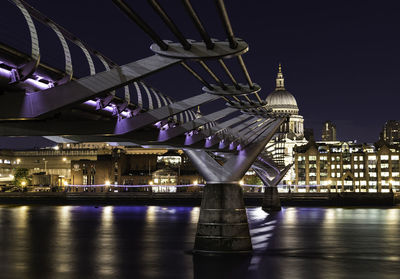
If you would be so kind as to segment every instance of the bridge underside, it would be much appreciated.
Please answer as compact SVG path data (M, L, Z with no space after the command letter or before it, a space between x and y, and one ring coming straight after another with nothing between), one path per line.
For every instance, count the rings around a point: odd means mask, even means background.
M242 190L238 182L252 165L266 184L275 190L280 176L272 181L266 180L263 170L265 164L258 156L286 118L285 114L274 114L266 108L266 103L259 95L260 87L251 80L242 56L248 49L247 43L234 36L228 15L222 0L215 1L227 37L227 41L219 41L211 38L188 0L183 1L186 10L203 41L198 42L186 39L172 20L156 0L147 1L177 39L178 43L164 40L123 0L113 0L114 4L131 20L135 22L155 43L150 46L155 55L120 66L104 55L95 50L22 0L10 0L22 13L29 27L32 46L31 53L27 54L0 42L0 136L42 136L60 142L117 142L122 145L155 146L183 149L206 181L195 243L195 251L201 253L249 253L252 248ZM176 101L146 83L142 79L166 68L180 65L202 84L203 93ZM64 50L65 70L54 69L41 61L39 44L34 19L44 24L55 32ZM86 57L91 75L80 78L74 76L68 43L77 45ZM196 114L195 109L221 99L226 102L226 106L206 115ZM247 84L239 83L223 60L235 58ZM215 60L225 75L225 81L206 63ZM97 72L92 63L96 57L105 66L103 71ZM193 68L194 63L208 75L206 79Z

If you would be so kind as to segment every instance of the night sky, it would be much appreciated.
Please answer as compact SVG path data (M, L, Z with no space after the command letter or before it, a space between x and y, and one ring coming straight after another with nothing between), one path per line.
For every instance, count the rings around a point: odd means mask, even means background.
M317 139L321 136L322 123L327 119L336 123L338 140L356 140L360 142L373 142L377 140L383 125L388 119L399 119L398 114L400 86L398 82L400 59L400 39L397 33L400 28L399 9L396 1L225 1L235 34L249 43L250 51L243 56L254 82L261 85L264 99L274 88L278 62L283 64L286 89L294 95L305 120L305 127L313 128ZM148 48L152 41L110 1L78 0L59 1L49 0L28 0L30 4L51 18L90 45L122 65L153 54ZM201 85L179 66L175 66L145 79L164 93L179 99L201 93ZM19 11L3 0L0 6L0 40L11 41L27 48L30 43L26 25ZM213 0L191 0L206 28L213 38L226 39ZM64 59L61 47L56 36L48 29L39 33L43 60L48 61L62 68ZM158 1L164 6L188 38L200 39L184 10L180 0ZM163 39L176 40L145 0L126 1L156 29ZM80 53L73 63L83 76L88 66ZM246 81L238 70L234 75L242 82Z

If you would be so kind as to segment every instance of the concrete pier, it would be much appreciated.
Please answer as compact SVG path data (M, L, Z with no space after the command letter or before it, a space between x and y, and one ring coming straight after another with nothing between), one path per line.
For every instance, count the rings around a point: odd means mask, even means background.
M267 212L281 211L281 204L279 195L277 187L265 187L265 190L262 205L262 209Z
M219 183L217 184L208 184L205 186L203 196L195 241L194 252L197 253L251 253L252 247L247 218L243 197L243 193L242 189L238 183Z

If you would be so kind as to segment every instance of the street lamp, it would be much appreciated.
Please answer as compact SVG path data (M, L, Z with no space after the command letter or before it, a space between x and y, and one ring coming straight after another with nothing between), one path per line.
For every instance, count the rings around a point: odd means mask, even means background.
M193 180L193 185L197 186L198 185L198 181L196 179L194 182Z
M65 157L64 156L62 160L65 162L67 161L67 158Z
M108 180L106 180L105 183L106 186L110 186L110 181Z
M241 185L244 185L244 180L242 180L238 183Z
M25 187L27 183L25 182L27 181L22 181L21 184L21 186Z

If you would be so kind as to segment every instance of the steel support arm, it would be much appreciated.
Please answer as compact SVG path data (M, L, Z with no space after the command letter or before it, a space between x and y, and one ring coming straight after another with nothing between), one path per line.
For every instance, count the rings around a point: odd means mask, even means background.
M233 155L222 165L217 162L206 152L202 150L196 150L186 149L184 150L196 168L205 179L209 183L236 182L240 180L248 169L256 159L258 155L263 149L265 145L271 138L284 120L279 118L274 120L269 126L269 128L260 135L261 140L253 143L244 149L240 150L238 153Z
M205 93L199 95L180 101L173 103L172 104L137 115L136 117L123 119L116 124L115 134L126 134L138 129L157 122L182 112L193 108L208 102L210 102L220 98L219 96Z
M107 71L102 72L92 76L89 76L52 88L43 91L27 94L24 99L22 109L19 115L15 115L14 118L33 118L43 116L47 114L55 112L64 108L84 102L94 97L119 88L160 70L180 62L181 60L154 55L122 66L113 68ZM5 100L0 100L0 108L11 105Z
M215 121L224 117L238 110L231 108L225 108L225 109L218 111L191 121L179 126L165 130L161 130L159 136L158 141L163 142L175 137L176 137L185 133L196 129L204 125L213 121Z

